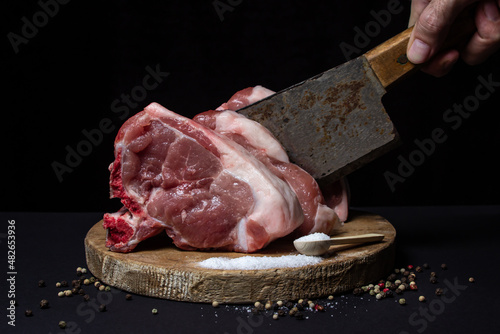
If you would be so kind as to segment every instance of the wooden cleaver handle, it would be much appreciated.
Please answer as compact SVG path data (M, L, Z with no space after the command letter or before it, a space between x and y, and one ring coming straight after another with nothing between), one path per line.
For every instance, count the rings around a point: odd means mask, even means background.
M413 27L411 27L406 30L367 52L365 56L383 86L387 89L397 82L419 69L421 67L412 63L406 58L406 50ZM442 50L453 48L459 48L463 46L462 43L466 42L476 30L474 20L475 6L470 6L459 15L450 29L449 37L445 42L441 49Z

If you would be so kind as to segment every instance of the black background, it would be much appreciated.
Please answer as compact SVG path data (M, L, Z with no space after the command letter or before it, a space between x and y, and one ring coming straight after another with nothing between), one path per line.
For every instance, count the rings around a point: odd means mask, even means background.
M130 117L154 100L178 113L191 117L200 112L217 107L239 89L260 84L274 90L279 90L347 61L340 44L355 46L356 27L362 30L375 19L372 13L387 9L387 1L224 1L230 8L219 15L214 5L217 1L109 1L105 3L74 1L59 5L56 13L40 26L37 32L15 51L9 39L9 33L20 35L27 19L31 24L42 8L37 1L5 1L1 12L4 68L2 139L3 147L2 172L4 184L0 211L114 211L120 206L117 200L108 200L108 165L113 161L113 139L123 121L113 110L112 103L142 84L148 66L170 74L128 113ZM500 144L498 107L500 100L498 92L489 97L455 131L442 119L446 110L474 95L479 75L500 82L499 53L483 64L474 68L459 63L452 73L440 80L419 72L384 96L384 103L405 144L350 175L353 206L390 205L428 205L499 204L496 147ZM387 171L397 173L400 155L407 160L416 148L414 141L428 139L435 128L443 128L448 138L405 179L391 190L383 175ZM81 131L98 128L100 121L107 118L112 121L113 131L104 135L101 143L92 146L91 152L59 180L51 165L56 161L64 165L68 147L75 149L85 137ZM353 56L359 55L405 29L410 11L410 1L401 0L402 12L391 16L387 25Z

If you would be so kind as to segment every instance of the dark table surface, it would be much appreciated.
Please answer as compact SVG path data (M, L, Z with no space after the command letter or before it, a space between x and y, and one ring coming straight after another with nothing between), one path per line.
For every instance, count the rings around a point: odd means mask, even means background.
M101 219L103 213L1 213L0 247L2 251L1 290L2 302L1 333L144 333L151 332L174 333L266 333L286 331L318 333L438 333L494 333L500 324L498 313L500 304L496 289L500 271L497 264L498 248L497 234L500 217L500 206L466 206L462 207L374 207L361 209L380 214L389 220L397 230L395 267L400 268L409 265L420 266L427 262L431 268L416 274L418 290L379 300L366 294L357 297L350 291L334 297L333 302L323 298L315 301L325 307L325 312L303 310L304 319L298 320L288 315L273 321L271 311L252 314L250 305L222 305L217 308L204 304L172 301L133 295L132 300L125 300L126 292L114 288L109 292L100 292L92 286L84 287L91 299L85 303L81 295L59 298L55 283L64 280L70 282L77 278L76 267L86 267L83 241L88 230ZM12 247L14 238L9 238L9 224L15 227L15 262L8 263L8 245ZM430 271L436 272L439 281L435 284L429 283ZM41 299L47 299L51 306L47 309L40 309L39 304ZM65 331L57 326L62 319L67 322ZM14 299L18 305L12 311L7 308ZM444 293L439 297L434 294L436 288L442 288ZM397 301L403 296L408 303L402 307ZM25 309L32 309L33 317L25 317ZM427 301L423 303L417 300L420 295L426 296ZM98 312L101 304L106 304L106 312ZM46 287L38 287L39 280L46 281ZM156 315L151 314L154 307L159 311ZM469 283L469 277L474 277L475 283ZM440 269L444 262L448 270Z

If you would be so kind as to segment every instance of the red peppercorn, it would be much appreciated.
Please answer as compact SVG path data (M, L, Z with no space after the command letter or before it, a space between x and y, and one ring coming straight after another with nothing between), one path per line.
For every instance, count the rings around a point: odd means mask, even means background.
M413 269L413 265L409 265L406 267L410 270Z
M379 283L378 286L383 289L384 287L385 289L385 283Z
M383 291L385 293L387 293L389 290L389 288L384 288Z

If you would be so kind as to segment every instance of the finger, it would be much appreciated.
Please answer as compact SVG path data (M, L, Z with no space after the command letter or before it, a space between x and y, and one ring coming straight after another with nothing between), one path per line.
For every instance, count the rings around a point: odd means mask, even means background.
M426 73L436 77L441 77L447 74L452 69L454 65L460 57L460 54L458 50L448 50L446 51L440 52L433 57L429 62L422 66L421 70Z
M500 48L500 12L499 8L500 4L500 0L488 0L479 2L476 15L476 24L477 32L472 37L466 46L462 53L462 58L467 64L474 65L481 63Z
M427 7L431 0L413 0L411 3L411 9L409 21L408 26L409 27L413 26L425 8L426 7Z
M455 1L443 0L435 0L430 2L428 6L423 11L416 21L415 26L410 37L407 52L408 59L415 64L420 64L426 62L439 51L439 48L447 35L451 24L459 13L469 4L475 0L460 0Z

